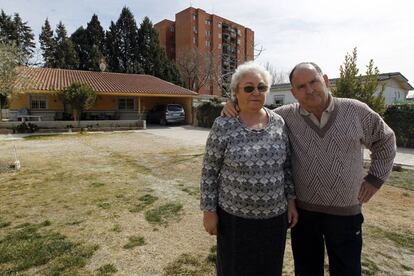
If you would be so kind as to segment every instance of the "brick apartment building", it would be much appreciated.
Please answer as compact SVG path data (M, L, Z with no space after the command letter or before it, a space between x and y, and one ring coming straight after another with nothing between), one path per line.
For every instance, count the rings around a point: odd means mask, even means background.
M204 10L190 7L175 15L175 22L170 20L165 19L154 25L159 34L160 45L164 47L169 58L178 62L193 49L196 49L201 55L208 54L212 57L217 73L225 81L229 82L232 73L238 65L246 61L253 60L254 56L254 32L250 29L229 20L213 14L208 14ZM221 87L217 82L217 78L211 77L207 84L200 88L199 93L205 95L211 95L222 96Z

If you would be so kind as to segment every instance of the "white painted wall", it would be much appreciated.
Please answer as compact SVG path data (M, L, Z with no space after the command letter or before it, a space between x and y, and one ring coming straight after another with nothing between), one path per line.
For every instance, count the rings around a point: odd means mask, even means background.
M268 95L266 99L266 105L270 105L275 104L275 99L283 99L283 104L288 104L297 102L295 98L293 96L289 88L285 90L270 90Z
M399 83L393 79L385 80L385 85L383 93L386 105L390 105L397 101L401 101L405 100L408 94L407 90L403 89ZM283 89L271 89L268 96L266 100L266 105L274 104L274 97L283 97L284 101L283 104L293 103L297 102L293 96L289 88ZM378 94L382 86L378 86L376 94Z
M408 93L408 91L404 89L402 89L398 82L392 79L388 80L387 81L384 90L383 94L385 99L385 103L386 105L390 105L394 103L396 101L401 101L405 100ZM380 90L380 88L378 88L378 90L376 94L378 94Z

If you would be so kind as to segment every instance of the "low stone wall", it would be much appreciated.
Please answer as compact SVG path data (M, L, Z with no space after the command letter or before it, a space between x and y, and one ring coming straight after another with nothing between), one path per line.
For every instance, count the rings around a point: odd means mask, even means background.
M36 125L41 129L58 129L81 128L95 129L106 128L129 128L127 127L135 128L139 128L146 129L146 120L103 120L101 121L82 121L78 122L70 121L26 121L27 125L29 123ZM0 128L8 129L12 129L23 122L15 121L10 121L8 122L0 122Z

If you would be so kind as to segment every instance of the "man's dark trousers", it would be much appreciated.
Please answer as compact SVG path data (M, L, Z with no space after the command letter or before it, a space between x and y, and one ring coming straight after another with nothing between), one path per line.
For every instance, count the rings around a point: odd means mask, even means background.
M361 276L362 227L363 219L362 214L347 216L340 216L308 211L298 208L299 218L298 224L291 230L292 247L294 259L296 276L324 276L324 260L325 244L327 250L329 261L329 270L331 276Z

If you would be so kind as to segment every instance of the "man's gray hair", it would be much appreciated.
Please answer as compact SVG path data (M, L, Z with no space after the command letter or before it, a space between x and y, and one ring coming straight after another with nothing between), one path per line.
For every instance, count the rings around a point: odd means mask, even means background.
M235 99L235 94L239 84L242 78L248 73L252 73L259 74L263 79L265 84L270 88L270 87L272 83L272 77L271 75L263 66L252 61L248 61L238 66L232 76L230 85L231 95L232 99Z

